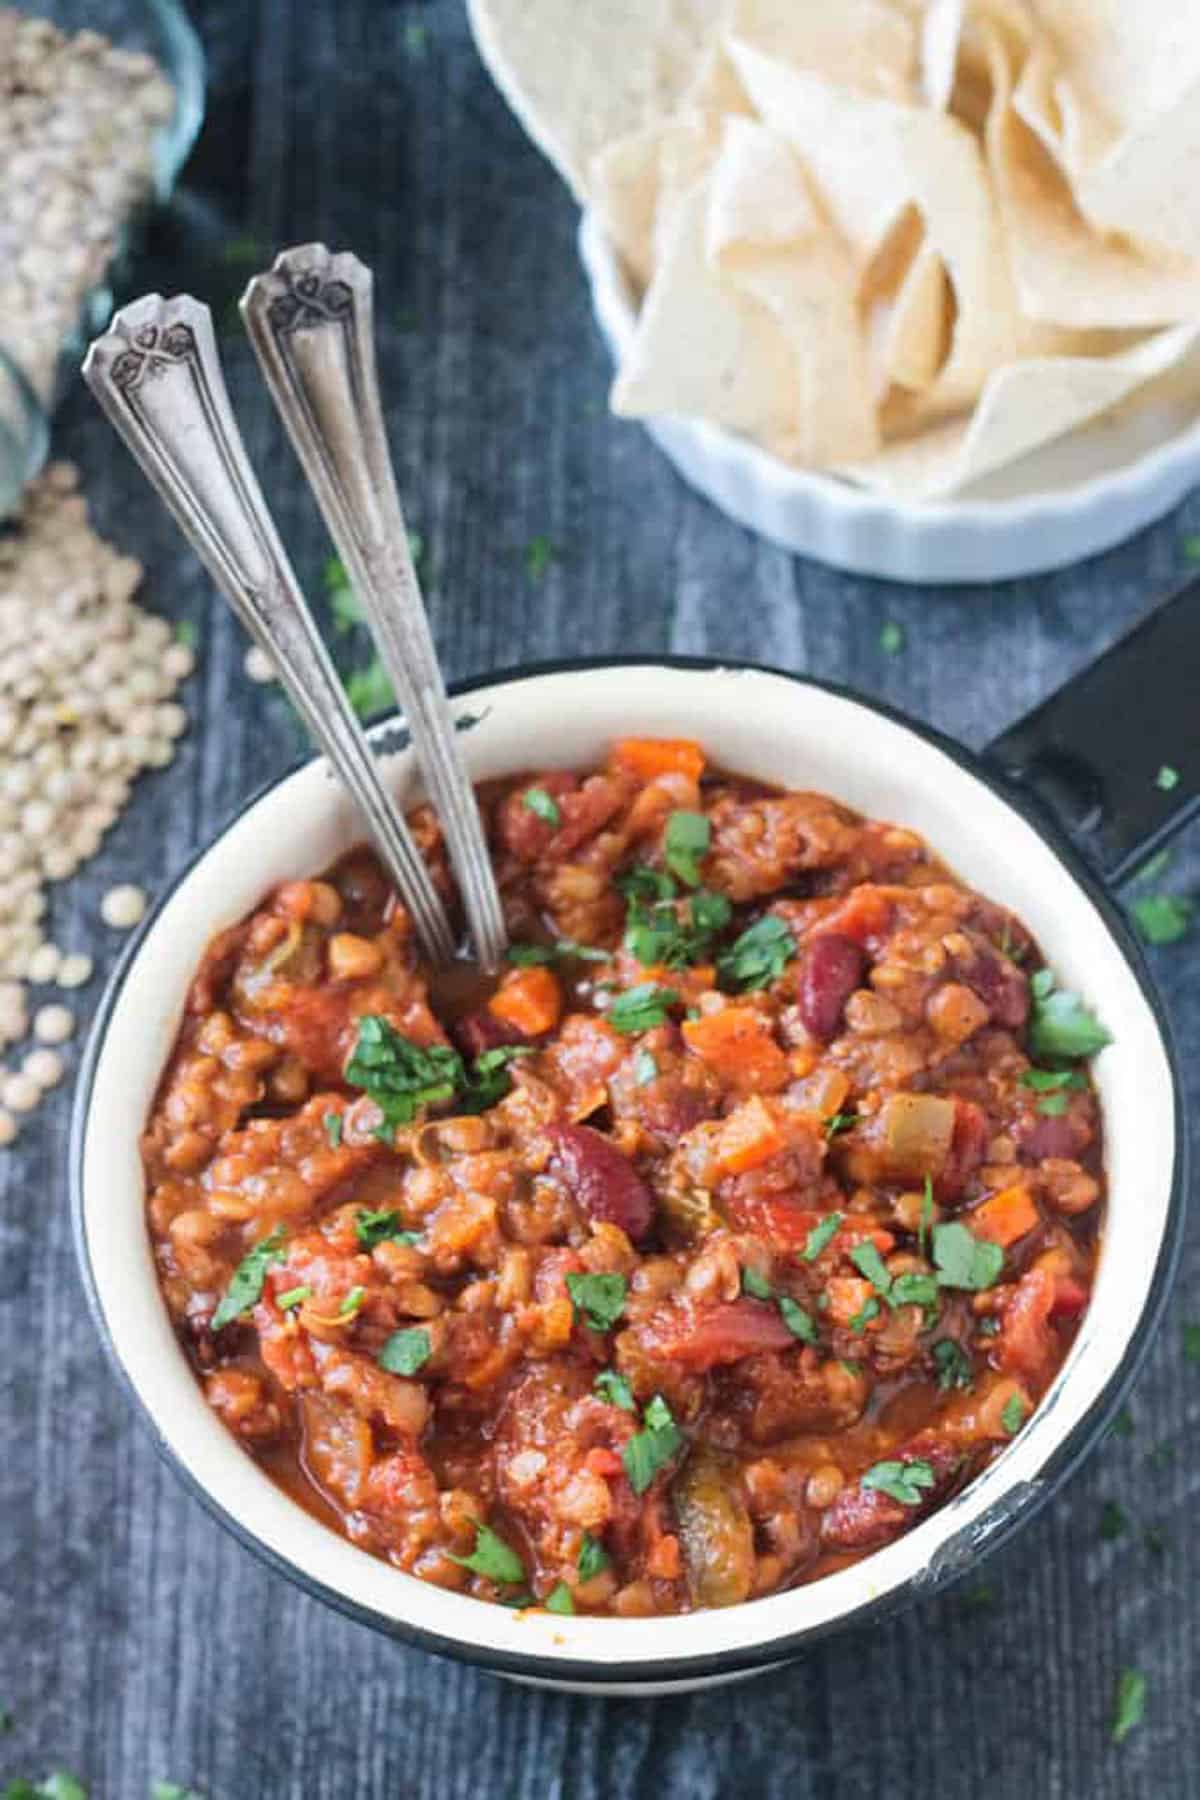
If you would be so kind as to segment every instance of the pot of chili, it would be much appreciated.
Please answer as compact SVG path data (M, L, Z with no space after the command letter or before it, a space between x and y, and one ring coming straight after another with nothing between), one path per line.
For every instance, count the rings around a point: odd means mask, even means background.
M177 1472L243 1542L316 1595L385 1632L523 1679L595 1692L653 1693L735 1678L962 1575L1058 1488L1117 1407L1161 1309L1181 1235L1185 1147L1169 1032L1139 952L1103 885L1158 845L1190 809L1200 768L1163 780L1170 707L1122 734L1119 711L1171 669L1183 719L1186 601L1177 600L980 759L893 711L805 677L698 661L606 662L517 671L458 689L459 724L491 833L513 944L505 972L424 971L347 802L315 761L271 784L185 870L130 946L100 1008L78 1090L71 1156L75 1229L85 1284L113 1365ZM390 727L379 746L400 789L411 779L403 734Z

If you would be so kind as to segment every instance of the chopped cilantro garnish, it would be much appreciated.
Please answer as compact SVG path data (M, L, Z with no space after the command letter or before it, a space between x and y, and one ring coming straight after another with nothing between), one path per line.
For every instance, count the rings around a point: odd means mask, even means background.
M627 1381L613 1369L603 1369L596 1376L593 1383L594 1391L607 1402L631 1413L636 1412L636 1403L631 1389Z
M938 1304L938 1284L935 1276L920 1272L902 1273L893 1279L886 1297L894 1307L917 1305L927 1308L936 1308Z
M584 1531L577 1560L577 1567L581 1580L587 1582L610 1565L610 1557L603 1546L591 1533Z
M1185 1360L1190 1363L1200 1365L1200 1322L1189 1322L1184 1323L1182 1330L1183 1340L1183 1352Z
M1027 1415L1026 1403L1020 1393L1014 1392L1001 1410L1000 1421L1005 1432L1011 1437L1019 1431Z
M1195 902L1189 897L1164 893L1149 893L1135 898L1129 908L1138 930L1144 941L1158 948L1178 941L1188 934L1195 914Z
M531 787L522 794L522 801L525 807L542 821L554 828L560 826L562 817L561 811L557 803L545 789L537 787Z
M941 1339L932 1346L932 1354L938 1373L938 1387L944 1391L956 1388L967 1389L972 1385L973 1373L971 1361L958 1343L951 1339Z
M640 1087L648 1085L656 1079L658 1072L658 1066L655 1058L651 1052L645 1049L640 1049L634 1058L633 1071L635 1084Z
M1102 1541L1112 1541L1123 1535L1127 1531L1130 1522L1127 1514L1117 1501L1109 1500L1104 1503L1101 1514L1099 1533Z
M1173 765L1163 764L1159 769L1155 778L1155 785L1161 792L1171 792L1178 786L1180 779L1179 771Z
M336 630L345 633L366 622L365 612L340 558L332 555L325 563L323 571L323 583L330 605Z
M855 1335L862 1335L868 1323L879 1316L881 1309L879 1300L872 1294L865 1302L862 1308L850 1320L849 1327Z
M361 1309L366 1297L366 1289L360 1285L356 1285L349 1290L342 1300L338 1309L338 1318L344 1320L354 1318Z
M1086 1087L1086 1079L1080 1071L1068 1070L1049 1070L1030 1068L1023 1072L1019 1079L1021 1084L1039 1093L1052 1092L1065 1088L1082 1089Z
M850 1260L862 1275L866 1277L880 1294L885 1296L890 1293L891 1279L878 1249L869 1240L856 1244L850 1252Z
M790 1296L781 1295L776 1298L779 1310L785 1324L793 1336L806 1343L813 1344L817 1342L817 1328L810 1314Z
M1200 535L1193 535L1184 536L1181 545L1181 549L1186 562L1200 562Z
M287 1311L293 1310L301 1305L311 1297L313 1290L308 1284L295 1287L276 1297L276 1303L280 1310Z
M611 953L605 949L580 943L573 940L561 939L551 944L514 944L509 946L506 952L507 961L519 966L547 965L557 960L573 960L599 962L609 961Z
M932 1177L927 1173L924 1179L923 1193L918 1226L918 1245L922 1256L927 1254L929 1239L933 1219L934 1205Z
M337 1148L341 1145L343 1133L344 1123L342 1114L332 1109L324 1114L323 1122L330 1147Z
M526 546L525 557L527 571L533 580L541 580L547 572L552 562L556 560L558 553L550 538L542 533L533 537Z
M361 720L395 706L395 694L383 664L378 657L373 657L367 664L350 672L344 683L347 697L353 710Z
M1032 1054L1039 1057L1077 1059L1090 1057L1111 1042L1110 1034L1085 1007L1079 997L1073 993L1056 990L1052 972L1042 968L1031 981L1031 1004L1029 1043Z
M413 1246L419 1241L420 1233L401 1229L399 1212L391 1209L370 1210L360 1209L356 1216L355 1225L357 1240L361 1248L370 1249L383 1242L390 1240Z
M731 947L718 958L717 968L722 984L736 991L747 991L766 987L779 978L796 950L795 940L785 921L776 914L766 914L737 938Z
M267 1268L284 1260L283 1244L286 1236L282 1227L277 1227L271 1234L252 1249L238 1264L224 1296L213 1314L212 1330L219 1330L249 1310L261 1298Z
M201 1796L192 1788L169 1781L157 1781L151 1784L150 1800L202 1800Z
M623 1312L627 1296L628 1285L625 1276L618 1273L567 1273L566 1284L576 1314L595 1330L603 1332L612 1328Z
M1135 1432L1135 1423L1129 1407L1123 1407L1116 1416L1110 1428L1110 1435L1124 1439L1132 1437Z
M378 1356L379 1365L389 1372L402 1376L412 1376L427 1362L431 1354L431 1344L428 1330L419 1326L399 1330L391 1334L382 1347Z
M905 633L903 627L897 622L889 620L882 625L879 636L880 649L887 655L898 655L905 646Z
M741 1286L744 1293L759 1300L770 1301L774 1295L771 1284L757 1271L749 1267L743 1267L741 1274Z
M809 1231L804 1248L801 1254L804 1261L813 1262L830 1242L842 1223L843 1216L839 1211L829 1215Z
M861 1476L861 1486L879 1491L909 1508L922 1505L923 1494L934 1486L935 1478L934 1471L929 1462L919 1459L909 1461L885 1460L874 1465Z
M188 618L175 622L174 635L177 642L188 648L195 649L199 641L199 631L197 625Z
M648 903L636 897L630 898L624 942L627 949L645 967L661 966L680 968L703 961L711 954L714 938L727 925L732 914L731 904L724 896L701 889L682 902L671 899Z
M402 1036L384 1017L365 1014L359 1020L358 1040L345 1072L348 1082L363 1089L381 1110L384 1119L376 1134L386 1142L392 1141L397 1126L411 1123L422 1107L455 1100L467 1111L480 1112L505 1096L511 1085L505 1066L515 1057L530 1053L528 1046L506 1045L481 1053L469 1071L456 1050L444 1045L421 1046Z
M451 1560L481 1576L501 1584L511 1584L525 1580L525 1570L520 1558L503 1539L484 1523L477 1523L475 1549L466 1557L450 1553Z
M575 1611L574 1599L570 1589L565 1582L560 1581L551 1592L544 1602L545 1610L562 1615L573 1615Z
M677 991L652 983L642 983L621 993L613 1002L607 1015L610 1023L617 1030L630 1035L651 1029L663 1023L671 1007L678 1004L680 997Z
M634 1492L640 1496L648 1489L656 1475L679 1452L684 1440L662 1395L655 1395L643 1411L643 1429L625 1444L622 1457L627 1477Z
M672 813L668 820L664 836L664 859L671 872L688 887L698 887L701 881L700 860L708 853L711 837L710 821L702 814L680 810Z
M1116 1745L1123 1743L1130 1733L1144 1718L1147 1687L1146 1677L1138 1671L1127 1668L1120 1673L1115 1696L1110 1740Z
M655 902L673 899L677 895L675 884L669 875L644 864L634 864L626 871L614 878L614 884L629 901Z
M933 1258L937 1271L937 1280L941 1286L976 1292L990 1288L998 1278L1003 1265L1004 1253L1000 1246L977 1238L960 1221L938 1224L933 1231Z
M840 1112L830 1115L824 1122L824 1131L827 1140L831 1140L835 1137L851 1130L860 1122L860 1115L852 1112Z

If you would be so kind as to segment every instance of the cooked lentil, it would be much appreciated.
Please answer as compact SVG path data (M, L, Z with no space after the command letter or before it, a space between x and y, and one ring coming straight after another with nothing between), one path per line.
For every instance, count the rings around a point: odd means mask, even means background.
M862 819L823 795L779 792L706 769L698 746L633 740L592 773L532 773L480 793L517 964L497 982L421 967L408 921L372 854L357 850L315 880L286 882L207 950L144 1135L148 1223L167 1307L211 1405L273 1479L354 1543L429 1582L494 1601L525 1588L554 1609L636 1616L732 1604L815 1579L893 1540L967 1483L1025 1422L1060 1368L1091 1294L1103 1188L1100 1108L1087 1074L1033 1069L1028 1022L1051 977L1021 922L956 880L914 834ZM444 892L452 888L436 821L420 812L413 824Z

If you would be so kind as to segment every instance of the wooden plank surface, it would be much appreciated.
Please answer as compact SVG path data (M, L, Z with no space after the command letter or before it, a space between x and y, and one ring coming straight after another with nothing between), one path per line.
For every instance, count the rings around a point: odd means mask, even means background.
M1065 1494L983 1570L979 1583L825 1647L790 1669L714 1695L638 1704L538 1694L397 1647L311 1603L236 1547L159 1463L111 1380L82 1300L69 1241L64 1169L68 1097L61 1094L0 1160L0 1699L17 1721L0 1743L0 1776L72 1768L97 1800L141 1800L153 1778L188 1781L211 1800L480 1800L715 1800L719 1796L887 1800L1185 1800L1200 1793L1200 1556L1192 1523L1200 1493L1200 1371L1182 1356L1182 1322L1200 1317L1200 1231L1193 1227L1169 1319L1133 1396L1134 1435L1105 1443ZM1184 537L1200 528L1200 501L1106 558L1040 581L929 594L836 575L756 542L686 491L638 428L605 416L606 365L574 251L575 209L503 107L473 53L458 0L206 0L195 8L213 61L209 122L181 200L131 284L194 288L225 307L249 271L216 246L247 234L264 249L315 238L354 248L377 268L383 373L402 484L424 541L437 634L451 675L571 653L666 649L750 657L851 682L979 746L1123 630L1185 569ZM88 872L54 894L54 935L110 964L118 943L98 922L99 896L118 878L158 888L250 789L294 758L301 745L285 704L243 677L241 638L84 395L76 391L59 421L58 450L80 462L97 519L149 568L149 603L200 628L201 664L185 695L194 725L173 768L142 781L133 806ZM249 352L231 336L228 362L236 404L302 575L316 586L327 546L250 370ZM1196 1108L1200 1005L1194 941L1156 955ZM1148 1675L1147 1721L1119 1751L1107 1742L1112 1688L1125 1665ZM1103 1502L1118 1500L1132 1523L1114 1542L1099 1535ZM543 579L529 574L525 548L542 535L556 548ZM1184 883L1200 869L1200 833L1193 832L1176 859ZM889 657L878 644L885 619L905 628L906 649ZM1159 1554L1142 1540L1150 1528L1167 1534Z

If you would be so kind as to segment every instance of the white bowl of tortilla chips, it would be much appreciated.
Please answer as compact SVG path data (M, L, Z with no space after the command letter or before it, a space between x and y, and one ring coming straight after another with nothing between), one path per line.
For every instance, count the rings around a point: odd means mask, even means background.
M711 0L468 0L478 45L502 92L585 208L580 241L599 319L618 363L613 410L642 420L685 477L738 520L793 549L859 572L922 581L992 580L1061 565L1110 546L1163 513L1200 479L1200 0Z

